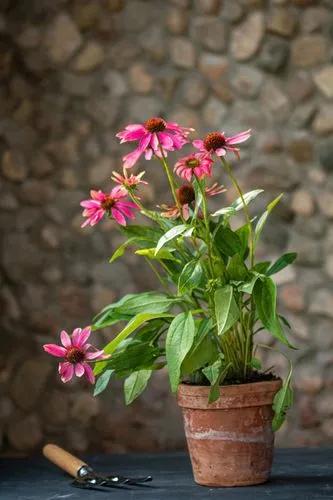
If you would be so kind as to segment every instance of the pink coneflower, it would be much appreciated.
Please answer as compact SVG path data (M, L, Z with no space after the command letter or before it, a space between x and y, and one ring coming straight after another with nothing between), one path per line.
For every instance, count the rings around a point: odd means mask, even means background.
M101 220L105 214L112 217L121 225L126 226L126 218L133 219L134 215L133 210L138 208L136 204L126 199L127 193L125 189L121 186L117 186L108 194L106 194L100 190L99 191L91 190L90 194L92 199L82 201L80 204L84 209L83 214L88 219L80 226L83 227L89 225L93 226Z
M177 175L190 182L193 175L201 179L206 176L212 176L212 167L213 161L211 158L199 153L195 153L184 157L179 160L175 165L174 170Z
M184 144L188 143L188 136L194 129L182 127L175 123L166 121L159 117L152 117L142 124L133 124L126 126L124 130L116 134L116 137L120 138L122 143L134 141L138 141L138 145L135 150L123 157L124 167L129 168L133 167L143 153L145 153L145 159L150 160L154 154L161 158L161 147L165 157L168 151L180 150Z
M139 173L138 175L131 174L130 176L122 175L119 173L113 170L112 175L112 180L122 186L126 189L132 188L136 188L139 184L147 184L149 183L143 180L142 179L142 178L145 173L144 171Z
M239 159L239 148L235 147L235 145L245 142L249 138L251 134L251 129L250 129L228 137L225 136L224 132L220 132L218 131L209 133L203 140L197 140L193 141L193 146L200 150L201 153L206 154L210 154L214 153L218 156L225 156L228 151L233 152Z
M109 358L111 356L104 354L104 350L98 350L90 344L86 343L91 333L91 327L89 326L83 329L79 328L75 329L70 337L67 332L63 330L60 334L60 338L62 346L55 344L45 344L43 347L44 351L56 357L64 358L65 361L59 363L59 372L62 382L66 383L71 380L74 374L79 377L85 376L89 382L93 384L95 380L94 374L89 362L93 362ZM88 349L94 349L92 351Z
M189 219L190 215L190 209L193 208L193 204L195 200L195 190L191 184L185 184L176 190L177 199L181 208L182 217L185 221ZM164 218L177 219L180 215L180 211L178 205L167 206L169 205L161 205L160 208L164 211L160 213ZM214 183L210 188L206 187L205 191L208 196L214 196L222 193L226 191L223 185L218 185L218 183Z

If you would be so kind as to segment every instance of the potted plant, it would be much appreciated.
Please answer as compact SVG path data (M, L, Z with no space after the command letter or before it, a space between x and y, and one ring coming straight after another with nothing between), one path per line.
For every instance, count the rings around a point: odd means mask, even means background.
M263 369L256 355L257 349L272 347L256 343L257 332L265 329L280 343L292 348L284 330L289 327L288 321L277 312L277 293L273 275L295 260L296 253L283 254L275 263L256 261L256 249L266 221L282 195L270 202L263 214L256 218L251 216L249 206L263 191L258 189L243 194L228 158L231 153L239 157L239 145L250 137L250 129L230 137L221 132L211 132L202 140L193 140L193 152L179 158L172 169L168 161L168 154L186 145L193 130L154 116L142 124L129 125L116 136L123 142L135 142L136 148L124 157L122 173L114 172L112 178L116 185L110 192L91 191L91 198L82 202L84 221L83 226L96 224L105 216L115 220L126 239L110 258L110 264L119 258L130 248L149 265L160 283L158 290L126 295L118 301L108 305L95 317L91 326L75 330L70 338L66 331L61 332L62 347L49 343L43 347L50 354L64 358L59 365L59 373L63 382L84 374L91 383L95 383L95 395L102 392L112 378L124 378L125 402L129 404L142 393L154 371L167 367L172 391L178 394L178 402L183 412L186 435L196 483L212 486L226 486L256 484L266 481L270 471L273 449L273 433L282 425L287 408L292 404L291 370L284 381ZM144 173L134 174L130 171L143 155L148 160L155 159L166 175L173 201L154 210L144 207L139 196L140 185L148 182L143 179ZM209 197L223 195L225 187L209 181L214 171L220 168L238 194L234 202L212 213L209 209ZM103 350L98 350L87 343L91 330L95 331L121 323L125 324ZM149 224L127 224L139 211ZM244 224L234 227L233 219L241 210L244 214Z

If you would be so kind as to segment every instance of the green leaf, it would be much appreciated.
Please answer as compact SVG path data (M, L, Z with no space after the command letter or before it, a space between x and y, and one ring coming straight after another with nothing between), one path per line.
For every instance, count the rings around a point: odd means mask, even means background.
M157 255L159 251L165 244L179 236L185 232L188 228L185 224L183 224L173 227L163 235L160 238L157 244L155 252L155 255Z
M242 246L241 253L242 256L246 256L248 249L248 244L250 232L249 224L245 224L239 228L235 231L238 236L239 236L241 243Z
M124 383L124 392L126 405L130 404L144 391L151 376L153 370L147 370L143 369L145 370L140 370L132 373L129 377L127 377Z
M119 313L113 310L110 311L106 311L106 312L102 314L101 312L94 320L96 321L92 324L92 330L94 331L108 327L109 327L121 321L129 321L132 317L128 315L123 313Z
M246 283L245 283L238 287L238 290L245 293L252 294L253 290L254 287L256 282L261 276L259 273L249 273L253 275L252 276L251 280Z
M137 239L143 239L152 243L156 243L164 232L160 229L155 227L139 225L128 225L126 226L122 226L121 229L123 233L130 237L134 237Z
M231 285L226 285L220 288L215 291L214 298L215 312L218 330L218 334L221 335L231 328L236 322L239 318L240 312L234 297L233 293L233 289Z
M155 248L150 248L135 250L135 254L147 257L147 258L155 260L164 260L179 261L172 255L172 251L165 249L161 249L158 253L158 255L156 255L156 248L154 247Z
M253 266L253 270L260 274L266 274L267 271L270 266L271 262L269 261L262 261L264 262L260 262L256 263L254 267Z
M257 370L261 370L262 366L262 365L261 361L257 358L254 357L251 359L250 366L253 368Z
M230 257L237 253L241 253L242 249L242 243L239 236L229 228L220 226L216 233L214 241L218 249L221 253Z
M291 378L292 374L292 367L290 362L290 369L287 378L284 382L280 390L276 394L273 401L273 406L274 416L273 420L272 425L273 432L276 432L282 425L285 419L286 413L287 411L293 403L293 391L290 385Z
M176 391L179 383L180 373L182 363L186 355L192 347L195 331L195 325L191 312L183 312L174 318L170 325L166 339L166 356L169 374L170 383L172 392Z
M220 394L220 385L223 380L227 374L229 368L231 364L229 363L226 367L220 358L211 365L203 369L202 371L209 381L211 385L211 389L209 395L208 402L211 403L215 401L219 398Z
M107 369L109 370L106 370L100 375L95 384L94 392L93 395L96 396L103 392L106 388L112 375L115 371L111 369Z
M281 342L289 347L294 348L290 343L285 335L276 312L276 296L277 298L276 286L272 279L268 277L262 277L261 279L256 281L253 291L253 295L259 318L266 329L270 331L274 337L278 339Z
M159 318L157 319L151 320L138 329L135 333L135 338L143 342L151 342L158 338L162 331L162 327L166 327L166 320Z
M212 364L203 369L202 371L210 383L211 385L215 384L218 379L222 365L222 359L220 358L217 360Z
M196 217L201 206L203 201L202 192L200 188L199 182L197 178L195 178L193 182L193 186L195 191L195 204L194 217Z
M249 275L247 268L243 261L242 257L238 254L236 254L231 257L227 266L227 270L228 274L230 280L235 281L246 281Z
M123 347L121 347L114 352L112 356L107 362L107 367L114 369L118 376L142 369L150 369L157 357L161 356L161 351L158 347L154 346L147 342L143 343L132 338L130 342L124 342Z
M298 253L292 252L291 253L287 253L281 256L267 271L267 275L269 276L274 274L280 271L290 264L296 259Z
M274 322L276 317L276 299L277 295L276 286L272 279L266 276L263 280L257 280L254 286L253 295L259 317L265 327L269 329Z
M104 351L107 354L111 354L115 351L119 344L144 323L153 319L160 318L168 318L173 316L165 313L164 314L158 313L154 314L150 313L140 313L134 317L118 335L110 342L105 346ZM96 375L102 372L104 368L109 364L107 360L104 362L99 362L95 364L94 372Z
M266 210L259 219L256 225L255 230L255 243L257 243L264 226L269 215L274 208L279 202L283 195L283 193L281 193L278 197L274 199L271 203L267 205Z
M168 311L174 303L180 302L178 298L169 298L166 294L159 292L146 292L141 294L138 294L134 297L132 297L121 305L122 306L116 309L120 312L123 312L130 315L135 315L139 313L163 313Z
M238 211L242 210L244 205L242 200L240 197L235 200L230 207L226 207L219 210L212 214L212 216L227 215L232 215ZM245 193L243 196L246 205L247 205L256 198L259 194L263 192L262 188Z
M128 321L137 314L142 313L163 313L169 311L174 304L182 300L179 298L171 298L161 292L145 292L143 293L125 295L121 300L107 306L94 318L92 328L94 330L104 328L110 326L119 321Z
M195 260L188 262L183 269L179 277L178 283L178 287L179 293L183 294L190 291L195 288L198 287L202 279L203 271L200 261L196 259Z
M109 260L109 263L112 263L123 255L128 246L132 243L135 242L135 238L130 238L117 248Z
M203 319L200 323L197 330L191 350L189 351L184 360L181 367L181 373L189 375L196 371L210 362L216 359L218 355L217 347L211 336L209 333L212 327L212 321L209 319Z

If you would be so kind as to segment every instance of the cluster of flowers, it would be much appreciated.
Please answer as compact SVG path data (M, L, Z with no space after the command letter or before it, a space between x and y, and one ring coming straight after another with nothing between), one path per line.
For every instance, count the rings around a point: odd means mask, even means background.
M154 117L141 124L131 124L116 135L121 143L136 142L137 146L132 152L123 157L123 173L113 172L112 179L117 185L107 194L102 191L91 190L90 194L91 198L80 202L83 209L83 216L87 219L83 222L82 227L96 225L106 215L112 218L119 224L125 226L128 219L135 219L135 210L139 208L139 198L134 193L139 184L148 184L143 178L145 171L138 174L128 174L128 170L136 164L143 154L148 161L154 157L164 160L169 152L181 149L184 145L189 143L189 135L195 129L183 127L175 123L166 121L159 117ZM195 192L191 181L195 178L201 179L212 176L214 154L221 157L231 152L239 156L238 144L247 140L250 136L250 129L232 136L228 137L222 132L211 132L202 140L194 140L192 144L198 150L178 160L174 167L174 172L187 183L176 189L177 204L172 206L162 205L162 216L175 219L181 216L185 220L189 219L191 203L195 201ZM105 359L109 357L86 342L91 332L90 326L82 330L78 328L74 330L71 337L63 330L60 335L62 346L51 344L44 345L44 350L54 356L64 358L63 362L59 363L59 373L62 381L67 382L75 375L79 377L84 375L90 383L94 383L94 375L89 363ZM211 197L225 191L224 187L215 183L210 187L206 187L206 194Z
M183 146L189 142L188 136L194 129L182 127L176 123L168 122L161 118L155 117L148 120L143 124L131 124L116 135L121 143L130 142L137 142L138 144L135 150L123 157L123 175L113 171L112 179L118 184L109 194L99 191L91 191L91 199L82 201L80 205L84 208L83 215L86 219L81 227L97 224L106 214L110 216L121 225L126 225L126 219L134 219L134 210L138 207L135 201L128 200L128 195L140 184L148 184L142 178L144 173L127 175L127 170L135 165L144 153L146 161L154 157L163 158L167 157L168 151L180 150ZM181 158L175 165L174 170L177 175L189 183L177 189L177 197L182 210L182 216L186 221L189 216L189 204L194 201L194 189L190 183L193 177L201 178L212 176L213 156L214 152L217 156L224 156L229 151L239 155L237 145L247 140L250 136L250 129L230 137L221 132L213 132L208 134L204 140L193 140L193 146L199 151ZM165 217L176 218L180 215L179 206L162 206L163 211L161 215ZM223 192L224 188L215 184L206 190L209 197Z

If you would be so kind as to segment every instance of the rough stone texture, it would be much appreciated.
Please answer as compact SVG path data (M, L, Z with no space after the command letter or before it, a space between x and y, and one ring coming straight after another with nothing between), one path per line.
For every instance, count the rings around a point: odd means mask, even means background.
M270 14L268 18L268 22L267 27L268 31L272 32L272 33L286 37L290 37L293 33L296 25L296 20L295 13L291 10L284 8L274 8Z
M0 76L4 83L0 90L0 212L3 242L0 269L1 338L0 369L0 445L2 453L34 453L43 442L54 440L76 452L174 449L185 446L180 414L168 389L166 372L156 373L147 391L132 407L125 408L120 382L96 400L92 398L89 386L81 380L65 386L57 380L56 362L41 351L41 344L56 341L59 331L89 324L94 314L121 295L158 286L153 275L129 252L111 267L106 260L123 240L108 221L93 229L80 229L82 220L79 202L87 196L91 187L109 190L112 170L120 169L122 156L130 149L120 146L113 135L127 123L141 121L159 114L202 132L221 128L228 133L252 127L256 130L253 139L243 147L237 173L246 191L262 186L267 192L252 205L255 215L264 209L265 204L284 190L285 195L263 234L264 241L258 250L263 260L275 260L280 252L299 251L298 262L275 276L281 291L281 309L290 320L293 328L291 336L300 349L294 353L296 403L284 431L277 434L277 443L290 446L307 443L332 444L333 372L332 368L333 276L333 125L332 22L330 18L332 3L327 0L164 0L113 0L33 2L24 10L19 2L5 2L0 8ZM152 183L143 195L150 204L165 202L166 182L153 161L141 164ZM274 364L278 373L288 369L282 356L265 354L267 366ZM94 341L98 346L110 338L111 332L95 332ZM234 195L230 188L224 198L231 201Z
M296 66L305 68L315 66L326 61L328 62L328 43L326 39L321 35L305 35L296 39L292 44L292 49L291 53L292 61Z
M244 61L249 59L257 53L264 34L264 18L262 12L254 12L249 14L246 20L232 31L231 38L231 52L237 61Z
M331 98L333 97L333 65L329 65L318 71L314 76L314 80L317 86L323 93L326 97Z

